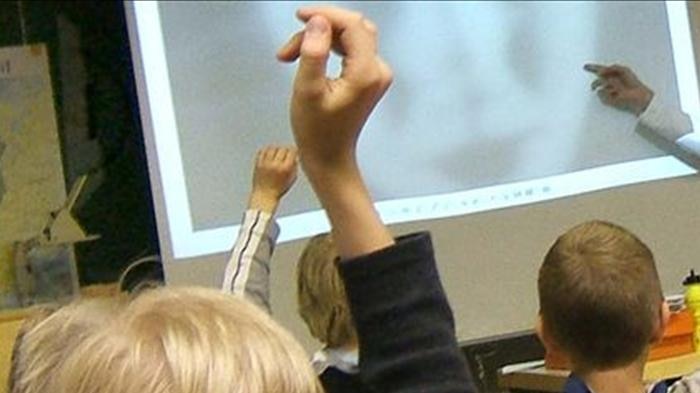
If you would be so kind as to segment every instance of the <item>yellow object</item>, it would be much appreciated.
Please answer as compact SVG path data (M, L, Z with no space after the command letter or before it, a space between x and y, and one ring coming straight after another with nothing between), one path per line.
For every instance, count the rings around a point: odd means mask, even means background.
M689 276L685 278L683 284L686 288L685 295L685 306L692 312L695 325L693 339L695 351L700 351L700 276L696 275L692 268Z

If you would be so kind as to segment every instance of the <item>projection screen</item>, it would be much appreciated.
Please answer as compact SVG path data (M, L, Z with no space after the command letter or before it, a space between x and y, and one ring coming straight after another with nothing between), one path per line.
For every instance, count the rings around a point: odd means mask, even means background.
M360 162L381 217L390 224L463 215L557 199L609 188L691 174L695 171L635 133L635 117L603 106L589 87L593 77L581 69L586 62L615 63L630 65L667 105L680 107L697 120L700 109L686 2L436 2L385 2L336 2L367 14L381 29L380 52L396 73L394 84L365 127L359 148ZM299 2L128 2L127 9L143 121L155 189L165 206L157 208L161 239L168 262L226 251L232 246L250 187L254 151L265 144L292 144L287 105L295 66L277 63L275 49L302 26L293 16ZM328 223L305 179L301 178L278 211L282 243L328 230ZM340 64L335 58L332 69L336 74Z

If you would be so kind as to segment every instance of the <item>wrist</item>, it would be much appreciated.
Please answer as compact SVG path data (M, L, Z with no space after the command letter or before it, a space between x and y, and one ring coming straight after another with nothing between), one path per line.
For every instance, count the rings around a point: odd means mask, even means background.
M254 189L251 193L248 204L248 208L251 209L260 210L272 214L274 214L279 203L280 198L275 194L271 192L262 190L256 190Z
M646 88L642 94L640 99L633 109L633 111L638 118L643 112L645 112L653 98L654 94L650 89Z
M318 179L324 181L332 180L347 177L361 177L358 164L353 153L345 155L335 155L332 159L315 157L311 155L300 155L300 163L310 182L312 183Z
M350 259L385 248L394 243L392 235L385 226L374 207L372 199L359 171L351 167L341 171L328 171L315 174L307 174L312 186L330 221L334 235L334 242L342 259Z

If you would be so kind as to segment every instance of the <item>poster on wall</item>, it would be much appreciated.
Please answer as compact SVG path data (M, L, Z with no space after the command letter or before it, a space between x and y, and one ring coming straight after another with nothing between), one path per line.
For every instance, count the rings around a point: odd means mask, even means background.
M27 245L27 241L40 237L52 212L61 208L66 199L66 194L47 52L45 45L23 46L0 48L0 309L25 304L21 298L21 283L17 282L18 273L15 268L16 256L21 244ZM71 248L51 255L53 259L57 255L72 265L73 252ZM72 281L71 274L63 274L68 281ZM36 286L47 287L38 280ZM29 253L30 259L35 257Z

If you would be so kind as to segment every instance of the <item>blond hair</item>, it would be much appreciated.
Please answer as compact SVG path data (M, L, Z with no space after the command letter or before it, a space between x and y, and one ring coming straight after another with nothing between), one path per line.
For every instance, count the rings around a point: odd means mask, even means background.
M297 266L297 297L299 313L307 325L311 335L330 347L334 348L354 343L356 339L356 333L346 297L345 289L337 268L339 257L330 234L321 234L311 238L303 251Z
M56 305L42 307L37 309L21 326L16 338L12 356L8 385L9 393L46 393L56 391L55 381L56 371L62 364L74 347L95 330L102 327L116 311L119 305L118 301L114 299L101 298L74 302L61 308Z
M640 359L647 349L654 334L660 323L660 312L663 299L660 282L652 253L646 245L628 230L611 223L600 221L590 221L574 227L558 238L547 254L540 269L538 283L541 316L544 326L561 348L570 356L576 367L601 370L624 366Z
M321 393L321 388L303 350L293 337L263 312L244 300L228 296L212 289L179 287L154 289L143 293L132 301L108 327L94 334L75 349L62 368L60 383L62 393Z

